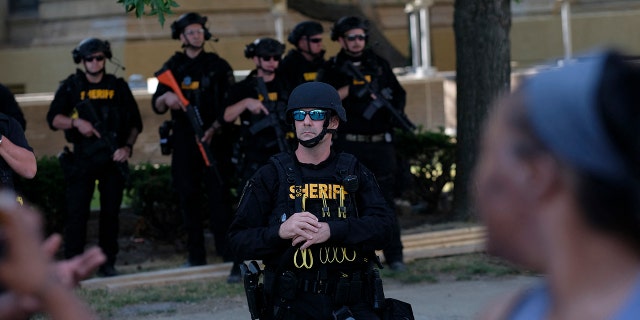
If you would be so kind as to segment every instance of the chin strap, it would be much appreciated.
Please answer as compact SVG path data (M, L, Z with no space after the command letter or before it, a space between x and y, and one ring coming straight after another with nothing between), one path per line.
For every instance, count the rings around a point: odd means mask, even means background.
M298 139L299 143L304 147L309 148L315 147L325 136L327 133L331 133L334 137L338 130L334 129L328 129L329 121L329 120L331 116L329 115L325 120L322 131L315 137L311 139L303 141L303 140Z

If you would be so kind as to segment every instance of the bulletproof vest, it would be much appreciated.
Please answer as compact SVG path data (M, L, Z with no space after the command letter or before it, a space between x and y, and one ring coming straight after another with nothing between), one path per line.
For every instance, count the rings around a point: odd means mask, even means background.
M72 91L80 101L74 108L74 112L80 117L90 122L100 132L102 136L108 135L109 140L116 142L120 127L124 124L120 112L120 95L116 95L116 84L117 78L109 74L104 74L104 82L107 84L98 88L87 87L86 82L81 78L85 75L76 74L72 82L75 88ZM111 161L111 156L113 152L107 142L104 138L91 137L87 138L83 136L76 130L65 130L65 134L74 139L69 141L74 143L74 151L81 157L89 159L96 163L103 163Z
M302 174L303 169L296 165L290 155L286 153L280 153L270 158L277 168L280 184L278 199L288 199L288 201L281 201L273 212L274 218L282 222L296 212L307 211L315 215L321 222L336 221L358 216L355 200L355 194L357 190L357 180L353 181L356 158L349 154L341 153L337 155L337 161L322 170L311 170L315 175ZM330 245L320 244L304 250L298 248L283 257L283 263L291 269L298 271L318 270L318 268L326 268L326 270L352 270L360 268L366 262L368 257L365 252L352 247L343 246L334 243Z

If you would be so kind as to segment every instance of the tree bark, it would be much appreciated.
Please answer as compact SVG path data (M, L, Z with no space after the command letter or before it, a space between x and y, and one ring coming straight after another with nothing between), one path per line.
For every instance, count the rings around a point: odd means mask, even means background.
M510 89L510 42L509 35L511 24L511 0L456 0L454 7L454 28L456 44L457 118L457 158L454 197L454 213L457 219L467 220L476 218L470 199L472 187L471 174L476 161L478 140L482 124L492 103L498 95Z
M344 16L358 16L369 20L369 43L375 52L388 61L392 67L403 67L408 65L408 57L403 56L385 37L378 27L380 23L379 19L371 14L365 14L365 11L370 13L373 11L369 6L371 4L361 3L360 5L336 3L328 1L316 0L287 0L287 7L313 19L334 22Z

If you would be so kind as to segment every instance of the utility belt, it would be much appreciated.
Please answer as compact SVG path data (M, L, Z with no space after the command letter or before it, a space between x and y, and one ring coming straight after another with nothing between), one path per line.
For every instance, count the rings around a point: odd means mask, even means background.
M297 280L297 286L298 292L326 295L334 295L334 294L343 296L348 295L354 296L354 298L360 298L362 295L362 285L365 278L362 272L355 272L353 273L342 273L339 277L331 279L307 279L299 277Z
M392 135L389 133L383 133L370 135L356 134L352 134L346 133L348 134L344 134L344 138L346 141L353 142L375 143L378 142L385 142L389 143L393 141Z
M375 291L375 277L379 278L379 274L372 271L359 271L347 273L339 272L339 273L328 277L324 276L322 271L318 271L316 276L312 277L309 273L302 275L296 274L291 271L284 271L277 275L266 271L265 278L275 277L275 282L272 288L266 288L267 292L271 291L275 296L281 300L294 300L299 294L311 294L332 296L333 300L336 305L351 305L358 302L367 301L372 297L369 295ZM380 285L378 295L385 296Z

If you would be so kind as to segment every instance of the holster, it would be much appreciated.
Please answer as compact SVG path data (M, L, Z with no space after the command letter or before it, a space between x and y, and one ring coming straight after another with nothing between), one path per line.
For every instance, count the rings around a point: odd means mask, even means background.
M385 305L385 298L382 280L378 269L372 269L370 273L369 281L372 289L371 292L371 304L374 310L380 310L384 309Z
M244 282L244 286L249 310L251 315L251 319L264 319L266 307L265 306L264 285L258 281L261 273L260 269L256 269L255 267L249 268L245 263L241 263L240 267ZM257 263L253 264L257 266Z
M73 176L75 176L77 171L79 170L76 164L75 154L66 146L65 146L62 152L58 156L58 158L65 180L69 181Z

